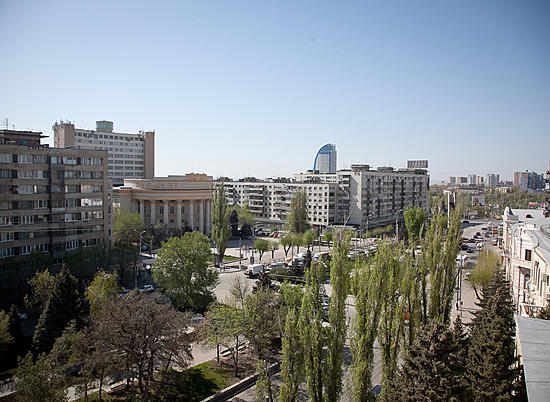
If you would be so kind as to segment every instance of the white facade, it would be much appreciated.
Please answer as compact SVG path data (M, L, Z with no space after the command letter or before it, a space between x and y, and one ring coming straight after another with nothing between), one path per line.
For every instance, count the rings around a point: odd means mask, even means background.
M520 314L536 314L539 310L547 305L549 296L550 258L550 218L544 218L544 210L519 210L506 208L503 218L503 259L506 270L507 278L512 284L514 302Z
M402 220L404 210L411 206L418 206L428 210L429 177L425 169L396 169L387 167L371 170L368 165L352 165L351 169L338 171L334 174L325 174L313 171L303 174L294 174L294 180L225 182L229 203L242 206L247 203L257 221L266 225L284 225L289 210L292 193L300 188L305 189L308 196L309 224L315 226L348 225L363 228L394 224L396 219Z
M73 147L77 149L98 150L108 150L108 177L112 179L114 187L123 185L125 179L154 178L154 132L141 132L134 134L113 132L113 123L108 121L96 121L96 130L75 128L74 124L66 122L55 123L52 128L54 132L54 146L58 148L66 148Z

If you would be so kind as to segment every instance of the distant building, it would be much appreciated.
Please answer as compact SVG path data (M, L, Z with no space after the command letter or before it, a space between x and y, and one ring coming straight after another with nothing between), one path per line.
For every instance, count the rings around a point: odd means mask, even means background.
M489 188L490 187L495 187L499 185L500 181L500 175L496 174L486 174L485 179L485 187Z
M314 165L313 169L319 171L319 173L336 173L337 167L337 153L335 144L326 144L319 150L315 158Z
M483 185L484 184L484 180L482 176L477 176L476 178L476 182L475 184L479 186Z
M50 256L55 264L62 264L66 253L81 247L86 247L109 242L111 238L110 217L110 187L107 172L107 151L88 150L69 148L53 148L41 144L42 133L10 130L0 130L0 284L0 300L10 300L18 297L19 280L31 277L40 266L35 266L39 256Z
M536 190L545 189L545 179L543 174L539 174L532 172L527 171L525 172L514 172L514 183L512 184L519 186L519 190L529 190L527 189Z
M107 121L96 121L96 130L91 130L75 127L73 123L60 121L55 123L52 128L54 132L54 148L66 148L73 147L77 149L96 150L108 150L108 177L112 178L114 187L123 185L125 179L135 179L154 178L155 146L155 132L139 132L134 134L113 132L113 122Z
M476 177L478 177L474 174L469 174L467 178L467 184L470 185L476 185Z
M304 189L308 197L308 211L309 225L323 227L335 225L346 225L363 228L394 224L396 218L403 220L403 211L413 205L428 209L429 177L426 169L395 169L391 167L383 167L373 170L367 165L352 165L350 169L339 170L334 174L326 174L313 170L306 173L294 174L294 180L285 181L268 179L264 181L245 182L241 181L225 182L229 204L242 206L248 204L257 222L267 226L283 226L286 222L292 195L297 189Z
M465 177L457 177L457 184L462 185L467 184L467 178Z
M455 185L456 183L456 177L449 177L449 184L451 185Z

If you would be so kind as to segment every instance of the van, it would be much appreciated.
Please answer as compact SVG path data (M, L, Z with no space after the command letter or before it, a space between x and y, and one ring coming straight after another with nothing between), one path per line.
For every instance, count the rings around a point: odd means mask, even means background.
M264 268L265 267L261 264L253 264L248 266L244 273L244 275L250 278L256 277Z

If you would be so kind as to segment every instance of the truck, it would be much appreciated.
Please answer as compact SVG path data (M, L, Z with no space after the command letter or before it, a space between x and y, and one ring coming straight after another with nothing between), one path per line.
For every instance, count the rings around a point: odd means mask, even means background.
M244 275L250 278L256 277L264 268L265 267L261 264L252 264L248 266L244 273Z

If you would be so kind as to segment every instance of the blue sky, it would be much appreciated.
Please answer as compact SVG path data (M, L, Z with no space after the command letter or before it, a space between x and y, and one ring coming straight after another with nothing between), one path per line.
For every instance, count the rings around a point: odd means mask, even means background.
M409 159L428 159L432 181L470 174L499 173L503 179L511 180L514 171L528 170L545 173L550 157L550 1L220 1L26 1L2 0L0 32L0 117L19 130L36 130L52 136L51 126L60 119L74 121L77 127L94 129L96 120L113 120L116 132L156 131L156 176L200 172L219 177L289 177L312 168L316 153L325 143L336 143L339 168L365 162L373 166L404 167Z

